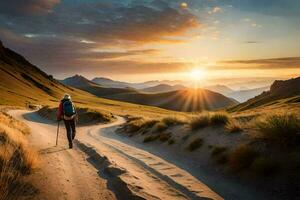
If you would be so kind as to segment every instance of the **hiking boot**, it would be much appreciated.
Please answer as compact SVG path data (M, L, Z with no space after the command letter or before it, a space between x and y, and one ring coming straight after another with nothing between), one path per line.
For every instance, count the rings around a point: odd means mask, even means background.
M73 144L71 143L69 143L69 148L72 149L73 148Z

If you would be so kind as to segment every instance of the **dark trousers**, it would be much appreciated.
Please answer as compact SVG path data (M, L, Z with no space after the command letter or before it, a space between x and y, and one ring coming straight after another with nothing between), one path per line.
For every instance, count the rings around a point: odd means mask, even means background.
M73 120L64 120L65 125L67 132L67 137L70 145L71 143L72 145L72 141L75 137L76 133L76 124L75 119L71 119Z

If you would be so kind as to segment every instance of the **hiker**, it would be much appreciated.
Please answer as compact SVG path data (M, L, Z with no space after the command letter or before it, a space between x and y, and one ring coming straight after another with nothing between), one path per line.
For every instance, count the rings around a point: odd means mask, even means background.
M57 119L58 121L63 120L67 131L67 136L69 144L69 149L73 148L73 142L72 142L75 137L76 133L76 123L78 120L76 109L72 101L71 102L71 97L69 94L65 94L63 98L60 102L57 114Z

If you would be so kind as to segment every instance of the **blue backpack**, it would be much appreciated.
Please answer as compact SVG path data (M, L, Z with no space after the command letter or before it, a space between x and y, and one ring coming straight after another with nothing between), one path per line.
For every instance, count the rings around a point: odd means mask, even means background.
M76 111L74 106L72 102L70 101L67 101L63 102L63 114L68 117L71 117L76 114Z

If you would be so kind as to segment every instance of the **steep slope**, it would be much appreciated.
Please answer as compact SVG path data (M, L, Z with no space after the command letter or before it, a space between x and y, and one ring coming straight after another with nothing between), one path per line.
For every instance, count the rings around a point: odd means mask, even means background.
M59 98L66 92L73 94L86 94L88 93L78 91L71 88L66 87L39 69L35 66L28 62L25 58L20 55L9 49L4 47L0 41L0 74L1 78L0 83L0 95L1 97L0 104L10 105L14 105L18 106L27 104L32 103L37 103L53 101L58 98Z
M142 90L143 92L154 93L158 93L169 92L179 90L186 89L186 87L182 85L176 85L172 86L167 84L159 84L159 85L152 87L146 88Z
M269 91L263 93L243 103L233 107L228 110L231 111L241 111L262 106L263 106L280 103L286 103L299 102L300 100L300 77L296 77L298 78L295 78L283 81L284 80L278 80L274 82L271 86Z

